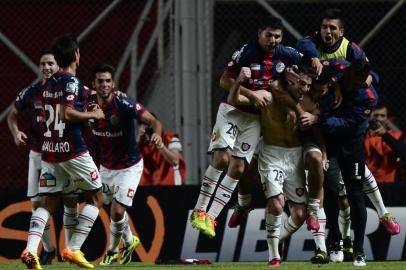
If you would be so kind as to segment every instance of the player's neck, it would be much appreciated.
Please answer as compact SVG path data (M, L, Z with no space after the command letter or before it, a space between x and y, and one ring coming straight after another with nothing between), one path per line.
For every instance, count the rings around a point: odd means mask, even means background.
M72 65L61 69L62 72L64 72L72 74L74 76L76 76L76 65L73 65L72 63Z
M108 105L112 99L113 97L113 96L111 93L108 97L104 98L98 95L97 96L97 101L99 105L104 107Z

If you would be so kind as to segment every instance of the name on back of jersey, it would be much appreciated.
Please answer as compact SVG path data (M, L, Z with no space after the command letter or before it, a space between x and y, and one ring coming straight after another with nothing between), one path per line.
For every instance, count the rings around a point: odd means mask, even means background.
M42 151L45 152L57 152L61 153L63 152L65 153L70 152L70 146L68 142L61 142L53 143L55 142L44 141L42 147Z

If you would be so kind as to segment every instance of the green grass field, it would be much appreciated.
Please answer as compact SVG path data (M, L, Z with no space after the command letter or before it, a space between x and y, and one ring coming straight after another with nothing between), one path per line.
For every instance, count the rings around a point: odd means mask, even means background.
M108 267L96 266L95 269L112 269L117 270L124 269L122 270L137 269L171 269L175 270L180 269L184 270L189 269L201 270L206 269L227 269L231 270L242 269L250 270L269 269L265 263L215 263L211 265L157 265L149 263L132 263L125 266L112 266ZM339 264L317 265L313 265L308 262L283 262L281 267L278 269L285 270L295 270L318 269L326 270L333 269L354 269L351 263L348 262ZM406 262L401 261L391 262L367 262L367 267L360 269L377 270L399 270L406 269ZM58 263L52 265L43 267L44 269L83 269L67 263ZM26 269L24 265L20 263L0 263L0 269Z

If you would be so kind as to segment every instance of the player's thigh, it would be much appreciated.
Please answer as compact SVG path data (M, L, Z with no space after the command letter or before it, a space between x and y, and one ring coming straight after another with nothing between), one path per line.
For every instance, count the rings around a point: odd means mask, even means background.
M261 129L260 127L260 123L258 115L251 114L247 113L243 113L241 124L238 127L238 133L233 149L233 156L244 159L248 163L250 163L253 156L256 150L259 141Z
M39 194L46 194L63 193L65 186L69 185L69 175L65 171L60 165L60 163L49 163L42 160L42 166L40 178L39 183Z
M29 154L29 160L28 175L27 196L29 198L34 202L35 201L39 201L42 199L38 196L39 188L39 180L41 172L41 153L38 153L31 150Z
M221 103L219 107L216 119L216 122L213 128L211 139L209 146L208 152L211 153L217 149L223 149L228 148L233 149L234 145L237 135L237 129L240 124L240 112L232 106L228 104Z
M100 175L97 167L89 153L87 153L80 156L61 163L61 165L70 176L73 181L74 188L84 191L93 191L101 188L102 186Z

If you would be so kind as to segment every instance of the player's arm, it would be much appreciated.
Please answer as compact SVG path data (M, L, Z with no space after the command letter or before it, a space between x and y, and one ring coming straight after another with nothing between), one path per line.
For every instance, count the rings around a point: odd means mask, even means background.
M242 67L240 71L239 75L232 85L229 89L229 94L227 100L230 104L237 105L246 104L244 105L251 104L250 100L245 96L241 94L241 84L251 77L251 72L250 68L246 67Z
M20 112L13 106L9 113L7 117L7 123L10 131L14 139L15 144L18 146L22 145L26 145L26 143L27 135L23 132L19 130L18 123L18 118L20 114Z
M76 110L72 107L68 106L62 106L62 120L66 122L77 123L81 122L85 122L91 119L104 119L104 116L105 117L103 112L98 105L94 105L90 107L89 106L88 111L82 112Z
M157 148L160 152L166 161L172 165L173 166L175 166L179 164L179 161L181 157L181 152L177 149L167 147L162 141L162 143L161 145L157 145ZM178 140L179 142L179 139Z
M310 60L312 67L316 69L316 74L320 76L323 66L320 60L320 54L318 50L317 49L318 44L317 39L315 36L306 36L298 41L296 45L297 50L301 53L308 59Z
M163 142L160 134L162 134L162 126L161 122L152 115L149 111L145 109L141 114L139 120L152 128L154 132L151 136L151 142L157 146L157 148L161 147L163 144Z

